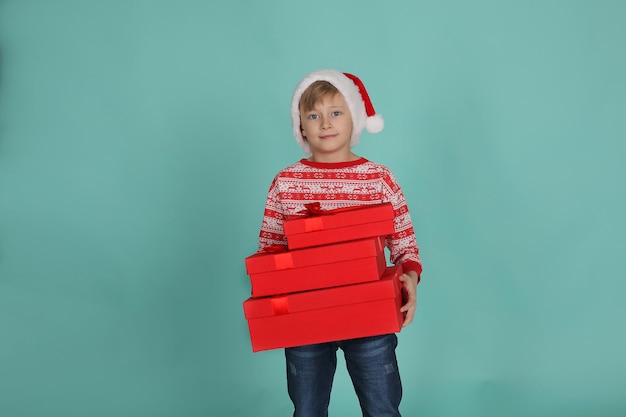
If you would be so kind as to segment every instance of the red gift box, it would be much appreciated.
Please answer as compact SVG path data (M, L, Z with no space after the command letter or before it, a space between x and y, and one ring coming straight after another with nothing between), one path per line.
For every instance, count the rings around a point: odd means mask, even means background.
M272 297L258 298L249 298L243 304L244 311L248 324L253 352L296 346L392 333L401 331L404 315L400 310L402 303L402 287L398 278L402 273L402 266L388 267L381 280L371 282Z
M329 244L358 239L380 236L385 236L394 232L394 210L390 202L381 204L326 211L322 210L309 208L309 214L302 217L291 218L284 221L284 231L289 249L295 249Z
M330 245L275 253L257 253L245 259L246 269L251 281L253 297L258 297L311 290L378 280L384 272L386 267L384 248L384 239L379 237Z

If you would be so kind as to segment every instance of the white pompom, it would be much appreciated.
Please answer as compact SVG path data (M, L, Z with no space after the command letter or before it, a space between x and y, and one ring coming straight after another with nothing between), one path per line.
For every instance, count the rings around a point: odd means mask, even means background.
M384 126L384 121L381 115L377 114L367 117L366 124L365 126L367 131L371 133L378 133L383 130Z

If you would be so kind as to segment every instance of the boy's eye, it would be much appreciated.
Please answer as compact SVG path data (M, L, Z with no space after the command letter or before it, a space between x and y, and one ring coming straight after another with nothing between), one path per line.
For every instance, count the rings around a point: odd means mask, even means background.
M314 120L318 119L320 117L316 114L310 114L308 117L309 119Z
M334 116L338 116L342 114L341 111L333 111L332 114Z

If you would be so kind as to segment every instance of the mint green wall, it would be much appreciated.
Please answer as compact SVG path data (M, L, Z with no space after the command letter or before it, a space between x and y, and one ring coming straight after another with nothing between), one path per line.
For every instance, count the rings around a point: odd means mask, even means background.
M289 104L292 89L304 73L332 66L361 76L388 126L381 135L364 135L357 153L392 167L404 188L413 216L425 266L416 322L400 334L399 358L405 385L404 416L451 417L513 417L626 416L625 307L623 262L626 202L626 82L626 3L618 1L348 1L344 2L246 1L0 1L1 78L0 83L0 417L290 416L281 351L252 353L241 307L250 290L242 259L254 251L266 192L274 173L302 156L290 133ZM340 365L331 404L331 415L346 417L361 415L347 375Z

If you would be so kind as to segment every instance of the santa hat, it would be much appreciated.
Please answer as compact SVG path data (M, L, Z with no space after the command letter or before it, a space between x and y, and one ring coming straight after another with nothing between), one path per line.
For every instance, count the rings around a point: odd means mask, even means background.
M302 136L299 104L301 96L306 89L313 83L317 81L326 81L333 85L343 96L350 110L353 124L350 146L353 147L358 143L361 133L364 128L371 133L377 133L383 130L384 124L382 116L376 113L364 85L359 78L354 75L331 69L325 69L310 73L303 78L297 86L293 94L291 110L293 134L297 142L302 148L307 155L311 155L310 147L307 141Z

